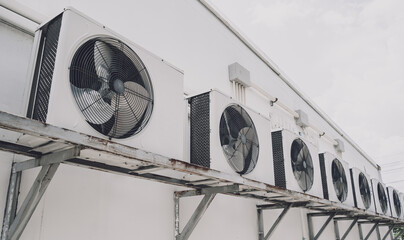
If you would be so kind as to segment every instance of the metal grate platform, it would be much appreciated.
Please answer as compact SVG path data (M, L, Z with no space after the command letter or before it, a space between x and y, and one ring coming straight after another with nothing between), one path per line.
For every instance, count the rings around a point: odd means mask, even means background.
M261 200L257 208L262 215L262 210L281 208L302 207L312 210L308 218L319 216L333 216L329 219L350 219L364 222L398 227L404 224L402 220L367 212L338 203L281 188L248 179L241 176L232 175L141 150L103 139L42 123L38 121L0 112L0 129L18 135L18 141L0 139L0 150L27 156L28 160L14 163L12 177L18 178L18 173L34 167L41 167L42 179L50 181L59 163L67 164L155 181L189 188L189 191L175 193L176 198L199 195L212 196L217 193L221 193L233 196ZM8 205L3 225L2 240L11 239L18 239L35 208L35 201L29 199L25 210L23 205L16 215L12 205L13 199L13 184L11 179L9 188ZM39 198L47 188L33 189L40 192ZM176 231L178 235L177 239L188 239L181 235ZM317 235L312 234L311 239L317 239ZM210 203L213 197L205 201Z

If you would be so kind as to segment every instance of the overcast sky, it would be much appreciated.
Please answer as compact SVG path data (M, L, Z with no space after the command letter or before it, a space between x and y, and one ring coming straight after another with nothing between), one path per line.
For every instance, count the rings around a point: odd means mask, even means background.
M383 168L383 176L385 183L404 179L404 118L404 0L248 0L209 0L213 5L262 50L323 110ZM404 193L404 182L395 183Z

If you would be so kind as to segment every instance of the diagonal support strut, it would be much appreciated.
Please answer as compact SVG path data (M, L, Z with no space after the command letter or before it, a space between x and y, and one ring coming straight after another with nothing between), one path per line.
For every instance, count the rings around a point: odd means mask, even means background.
M258 206L257 207L258 218L259 224L258 223L259 229L259 240L265 240L269 239L279 224L286 214L290 209L293 205L292 203L285 205L283 210L273 224L265 236L264 235L263 215L263 209Z

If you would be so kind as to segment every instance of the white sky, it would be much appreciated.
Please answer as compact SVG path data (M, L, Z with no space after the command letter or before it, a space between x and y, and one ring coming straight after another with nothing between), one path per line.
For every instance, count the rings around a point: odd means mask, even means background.
M262 50L323 110L366 152L383 167L383 180L404 192L404 25L404 0L248 0L210 0L210 2Z

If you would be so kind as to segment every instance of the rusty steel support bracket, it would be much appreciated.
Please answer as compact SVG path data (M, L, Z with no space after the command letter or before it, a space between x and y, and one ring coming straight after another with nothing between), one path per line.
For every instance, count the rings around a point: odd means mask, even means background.
M309 235L309 240L315 240L319 239L319 238L327 226L331 221L337 214L337 212L330 212L328 213L308 213L307 216L308 225ZM323 216L328 216L327 220L324 223L318 231L317 234L315 234L313 226L312 218L315 217L325 217Z
M75 157L79 155L80 149L77 147L67 149L45 155L36 159L29 160L22 162L14 163L11 170L10 180L8 189L6 206L2 229L1 240L15 240L19 239L41 199L61 162ZM35 168L36 167L42 167L31 187L19 210L17 206L19 191L21 175L24 170Z
M213 200L217 193L227 193L232 192L232 193L240 191L239 185L235 184L235 185L216 187L205 188L198 190L193 190L177 192L174 193L174 213L175 217L174 221L175 229L175 240L187 240L190 236L209 206ZM204 196L191 217L188 221L181 233L180 231L180 221L179 217L180 205L180 198L183 197L199 196L204 194Z

